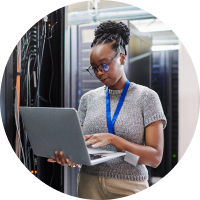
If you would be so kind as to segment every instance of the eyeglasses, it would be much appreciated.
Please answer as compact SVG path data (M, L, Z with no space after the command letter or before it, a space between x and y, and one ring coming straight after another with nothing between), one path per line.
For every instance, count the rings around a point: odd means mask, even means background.
M116 55L107 63L102 64L96 67L92 67L91 64L86 70L92 75L97 75L98 71L98 70L103 73L105 73L109 71L109 66L108 65L113 59L117 57L120 53L119 53Z

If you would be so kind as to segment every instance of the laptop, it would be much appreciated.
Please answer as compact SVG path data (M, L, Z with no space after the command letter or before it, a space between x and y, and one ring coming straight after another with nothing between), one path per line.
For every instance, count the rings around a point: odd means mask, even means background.
M57 151L63 151L65 158L69 158L73 162L79 164L88 165L88 166L97 164L125 155L125 152L119 152L109 151L92 148L88 148L85 143L84 136L78 118L77 111L73 108L32 107L19 107L20 114L32 148L33 149L33 153L37 156L55 159L54 152Z

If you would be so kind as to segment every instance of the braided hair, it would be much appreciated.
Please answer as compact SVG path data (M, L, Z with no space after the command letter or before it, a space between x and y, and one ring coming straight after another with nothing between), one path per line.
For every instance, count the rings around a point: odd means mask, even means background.
M124 49L125 55L127 55L127 52L125 46L129 43L130 29L122 22L117 22L108 20L108 21L103 22L95 29L94 33L95 37L92 43L91 42L91 47L98 45L104 43L102 44L112 43L112 49L116 51L119 48ZM124 48L121 48L122 47Z

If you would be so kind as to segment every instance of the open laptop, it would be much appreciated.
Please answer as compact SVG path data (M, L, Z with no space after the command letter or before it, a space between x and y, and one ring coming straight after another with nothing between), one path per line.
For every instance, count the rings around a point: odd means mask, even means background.
M73 162L79 164L89 165L93 165L113 159L122 156L126 154L125 152L115 152L91 148L87 148L79 121L76 109L70 108L66 108L32 107L20 107L19 110L30 142L35 155L48 158L54 158L54 151L63 151L65 158L69 158Z

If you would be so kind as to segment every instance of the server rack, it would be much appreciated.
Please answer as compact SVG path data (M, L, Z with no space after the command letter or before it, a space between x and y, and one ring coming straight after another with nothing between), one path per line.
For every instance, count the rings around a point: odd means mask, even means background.
M14 50L10 57L5 70L1 90L1 112L6 133L13 149L19 157L20 161L24 163L28 170L32 172L35 176L48 185L59 191L63 192L64 188L63 171L63 167L57 164L48 163L46 158L38 157L34 155L21 119L19 117L20 132L18 132L20 137L21 147L16 134L16 130L15 115L18 111L16 107L16 77L20 77L20 85L18 89L20 94L20 102L20 106L49 107L64 107L64 37L65 9L62 8L48 15L45 19L43 18L29 29L20 40L19 45ZM21 67L17 73L17 63L20 64ZM17 60L17 53L20 54L18 63ZM19 156L21 151L24 156Z
M65 54L70 53L68 37L68 21L67 16L69 8L65 7L47 15L46 25L43 18L39 21L27 31L21 39L19 44L19 49L15 48L7 64L5 71L1 89L1 112L5 129L10 143L16 152L16 125L14 122L14 102L15 96L13 88L16 88L16 76L20 76L20 106L49 107L73 107L73 87L77 87L73 82L73 68L70 68L70 57ZM25 151L25 159L30 166L26 166L36 177L46 184L59 191L75 196L77 193L77 177L78 169L65 167L57 164L48 163L46 158L34 156L24 129L23 128L23 124L21 123L21 137L24 153ZM17 56L17 51L20 52L22 59L19 61L21 65L20 73L17 74L16 60ZM31 52L35 54L28 67L27 64L27 53L31 45ZM27 71L32 72L29 77L27 80ZM23 157L20 157L21 162L24 162ZM46 33L46 35L44 39L44 29ZM27 44L30 38L31 43Z
M46 26L46 38L42 37L43 20L41 20L37 23L38 33L38 46L42 45L45 41L43 53L39 55L38 61L43 61L38 63L38 73L40 81L38 84L38 98L36 99L35 106L42 107L64 107L64 27L65 19L64 21L65 12L64 7L58 10L51 13L47 15L48 19ZM46 158L41 157L37 157L37 177L46 184L59 191L64 192L64 171L62 166L56 163L48 163Z
M151 56L152 52L151 51L152 43L152 39L150 35L151 34L143 33L139 32L129 21L128 24L131 33L130 36L130 41L128 47L128 61L125 72L126 72L127 77L129 80L141 85L151 88L151 78L152 80L151 73L152 68L151 63Z
M163 158L161 164L156 168L152 168L152 176L161 178L171 171L178 161L178 103L178 50L170 50L166 51L157 51L153 52L152 57L152 87L158 94L162 104L165 113L167 118L167 126L164 131L164 149Z

